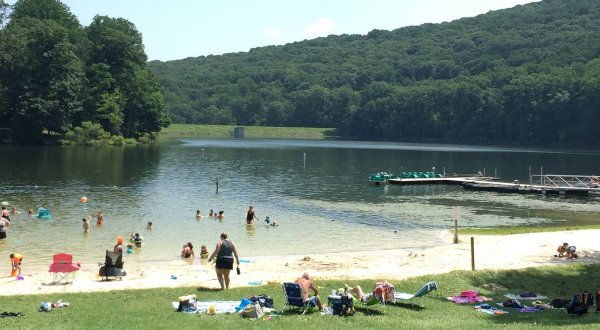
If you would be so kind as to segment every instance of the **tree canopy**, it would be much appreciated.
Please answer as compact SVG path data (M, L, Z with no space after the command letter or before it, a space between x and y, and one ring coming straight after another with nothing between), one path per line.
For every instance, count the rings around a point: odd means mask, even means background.
M140 34L132 23L122 18L112 18L105 16L96 16L90 26L83 28L66 5L56 0L19 0L12 7L7 22L0 22L0 118L2 127L9 130L8 138L18 143L37 143L44 140L44 134L62 136L82 122L99 124L102 129L114 135L134 138L157 132L171 123L164 110L164 103L157 78L146 66L147 59ZM5 4L3 0L0 4L0 13L4 14Z
M159 78L169 115L177 123L333 127L344 137L359 139L436 142L594 147L600 135L593 125L600 120L600 2L594 0L546 0L445 23L406 27L391 31L374 30L365 35L337 35L278 46L255 48L248 52L190 58L166 62L152 61L148 66Z

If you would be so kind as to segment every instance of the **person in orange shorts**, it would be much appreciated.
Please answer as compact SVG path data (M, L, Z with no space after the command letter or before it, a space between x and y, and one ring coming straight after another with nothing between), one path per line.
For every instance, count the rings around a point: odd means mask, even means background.
M16 277L21 276L21 266L23 258L21 254L17 253L13 253L15 254L10 254L11 264L12 269L11 274L11 276Z

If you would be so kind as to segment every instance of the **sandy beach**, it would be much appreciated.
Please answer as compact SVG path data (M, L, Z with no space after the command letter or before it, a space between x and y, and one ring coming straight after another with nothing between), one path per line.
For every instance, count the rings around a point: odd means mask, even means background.
M458 270L471 270L470 247L470 236L462 236L460 244L452 244L452 235L446 231L439 233L449 244L421 250L398 249L336 253L317 253L310 251L300 255L280 255L253 257L240 264L241 275L236 275L234 270L231 276L231 287L247 286L258 283L267 284L293 280L307 270L317 279L339 279L348 280L368 278L394 280L430 274L433 280L437 274ZM174 260L168 264L136 265L124 265L128 275L121 280L101 281L97 274L99 268L97 264L83 264L74 281L68 284L52 284L52 275L43 269L31 270L24 261L23 280L16 281L14 277L4 276L0 278L0 296L14 295L103 291L146 288L196 286L219 288L213 265L203 260L195 260L191 264L183 260ZM475 236L475 269L516 269L546 265L559 265L567 263L600 263L600 240L591 239L600 235L600 229L497 236ZM554 257L557 246L564 242L577 246L579 258L570 260ZM3 274L11 274L8 261L0 269Z

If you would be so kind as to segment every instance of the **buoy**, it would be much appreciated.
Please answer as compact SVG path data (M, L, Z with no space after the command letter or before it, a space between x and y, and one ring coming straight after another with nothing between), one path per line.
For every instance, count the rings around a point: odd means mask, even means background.
M87 202L87 197L84 196L80 198L80 202L85 203Z

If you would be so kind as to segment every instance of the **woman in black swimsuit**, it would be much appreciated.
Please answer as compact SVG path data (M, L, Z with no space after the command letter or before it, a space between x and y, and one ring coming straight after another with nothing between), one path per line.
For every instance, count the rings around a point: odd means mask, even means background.
M227 234L223 232L220 236L220 239L217 243L215 250L209 258L209 262L214 258L216 258L216 273L222 290L228 289L230 281L229 275L231 270L233 269L234 255L238 266L240 264L239 259L237 251L235 246L232 241L227 240Z
M254 214L253 206L249 206L249 208L246 214L246 220L248 225L252 224L253 221L255 217L255 212Z

